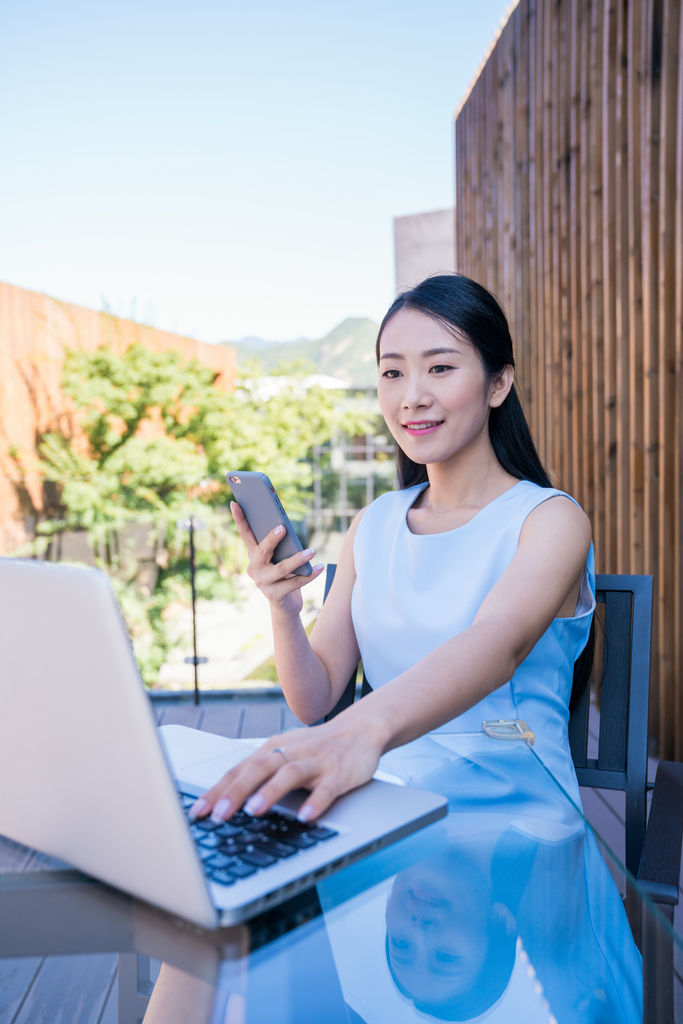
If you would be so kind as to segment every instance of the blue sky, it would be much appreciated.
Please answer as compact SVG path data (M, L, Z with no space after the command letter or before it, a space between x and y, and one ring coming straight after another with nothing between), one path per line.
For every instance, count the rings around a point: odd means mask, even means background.
M337 4L321 0L192 0L0 0L0 279L94 308L103 307L212 342L251 334L276 339L323 335L347 315L380 317L393 296L393 216L445 207L453 203L453 115L508 7L508 0L346 0Z

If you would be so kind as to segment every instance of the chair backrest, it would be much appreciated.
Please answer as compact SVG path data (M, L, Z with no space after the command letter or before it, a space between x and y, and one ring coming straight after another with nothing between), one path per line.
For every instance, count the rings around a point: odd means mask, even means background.
M569 742L578 780L581 786L624 791L626 796L626 867L637 876L644 839L646 823L647 759L652 601L652 577L637 575L597 575L596 580L596 600L605 606L602 669L600 692L600 720L597 758L587 758L591 689L587 687L569 722Z
M356 690L357 668L352 674L339 701L328 715L324 717L324 721L328 721L344 710L354 702L356 694ZM336 572L336 564L328 563L326 569L326 577L323 602L326 600ZM369 692L369 687L363 672L363 679L361 696L364 696L366 692Z

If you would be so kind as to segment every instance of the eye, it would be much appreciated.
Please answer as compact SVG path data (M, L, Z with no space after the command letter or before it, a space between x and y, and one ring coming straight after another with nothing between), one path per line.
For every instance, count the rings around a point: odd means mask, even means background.
M406 940L391 937L391 945L396 949L402 950L406 950L411 947L412 943Z
M396 379L401 376L401 372L396 369L390 369L383 372L382 376L388 379Z
M443 364L438 364L430 368L430 372L437 374L441 374L449 370L453 369L453 367L449 365Z

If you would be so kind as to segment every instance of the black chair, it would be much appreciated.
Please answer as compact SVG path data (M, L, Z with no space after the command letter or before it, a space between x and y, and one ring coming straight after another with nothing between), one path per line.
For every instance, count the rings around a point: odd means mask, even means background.
M579 786L624 791L626 796L626 834L625 863L630 872L637 877L645 837L647 808L647 763L652 597L652 576L598 575L596 579L596 601L604 606L602 674L600 684L600 718L598 758L587 758L591 688L586 686L582 699L571 715L569 725L570 746Z

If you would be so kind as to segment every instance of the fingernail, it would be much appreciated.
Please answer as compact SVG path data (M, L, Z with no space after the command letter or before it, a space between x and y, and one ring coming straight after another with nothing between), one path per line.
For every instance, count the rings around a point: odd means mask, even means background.
M266 801L264 797L260 794L254 794L245 802L244 809L249 815L255 815L264 808Z
M234 512L235 503L236 502L232 501L230 503L230 508L231 512Z
M297 819L301 822L306 822L312 819L315 815L315 811L311 804L304 804L300 809L297 815Z
M274 530L275 535L279 535L285 532L285 527L282 525L278 525Z
M221 798L214 806L211 816L211 821L220 822L224 821L230 811L232 806L231 801L227 798Z
M307 548L309 549L305 549L302 553L302 556L309 558L315 553L315 549L311 548Z
M201 816L207 811L209 806L208 801L204 798L200 797L195 802L190 809L189 814L190 818L195 818Z
M321 571L324 567L324 563L319 563L313 567L313 572L317 572Z

